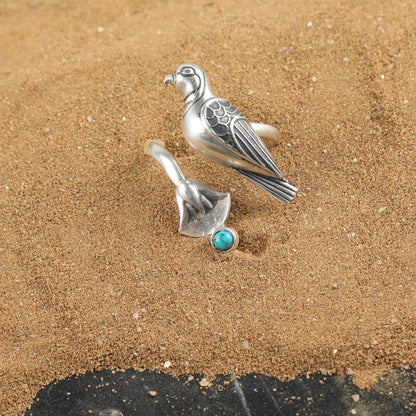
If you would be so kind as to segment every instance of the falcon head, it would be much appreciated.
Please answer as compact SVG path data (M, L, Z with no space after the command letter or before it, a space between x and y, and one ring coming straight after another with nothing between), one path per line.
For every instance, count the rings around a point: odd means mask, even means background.
M206 91L210 91L204 71L196 65L192 64L181 64L174 73L166 77L163 84L172 84L175 88L183 97L185 102L189 102L194 101L202 96Z

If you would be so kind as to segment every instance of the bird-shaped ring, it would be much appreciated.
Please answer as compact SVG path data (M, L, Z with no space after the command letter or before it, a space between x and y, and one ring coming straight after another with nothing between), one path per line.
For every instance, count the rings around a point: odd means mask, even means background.
M261 140L259 136L266 138L275 138L278 134L274 127L263 124L249 122L241 113L226 100L216 97L211 90L206 76L203 70L194 64L181 64L174 73L165 78L164 83L173 85L178 92L183 96L186 106L182 120L182 129L185 137L192 148L204 156L213 161L232 168L247 179L284 203L289 203L296 194L297 188L289 184L281 172L273 158Z

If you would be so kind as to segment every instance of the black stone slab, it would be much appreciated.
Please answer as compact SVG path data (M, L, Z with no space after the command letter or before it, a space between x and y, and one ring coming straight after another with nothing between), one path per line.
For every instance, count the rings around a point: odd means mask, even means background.
M142 416L193 415L296 416L331 416L356 415L366 416L403 415L416 415L415 368L405 370L395 369L386 374L371 389L360 389L353 384L350 376L335 376L313 375L286 382L259 374L252 374L233 380L231 376L220 376L209 386L203 387L199 384L203 377L196 375L189 379L187 375L177 379L169 375L155 372L130 370L123 372L105 371L88 373L52 383L39 392L31 408L26 411L25 416Z

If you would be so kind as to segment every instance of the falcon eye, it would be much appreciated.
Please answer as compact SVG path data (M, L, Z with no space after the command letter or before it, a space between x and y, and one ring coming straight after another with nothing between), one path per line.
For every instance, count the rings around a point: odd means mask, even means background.
M183 68L181 72L181 74L186 76L187 75L192 75L194 72L192 68L186 67L187 68Z

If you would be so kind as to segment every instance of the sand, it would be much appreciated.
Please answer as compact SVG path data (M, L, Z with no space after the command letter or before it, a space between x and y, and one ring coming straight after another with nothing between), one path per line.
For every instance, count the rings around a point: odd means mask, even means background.
M0 415L21 414L39 390L51 381L89 370L143 368L164 371L174 375L200 373L209 379L218 374L261 372L284 379L313 372L375 374L394 366L415 365L416 352L415 266L416 232L415 221L416 7L414 1L264 1L100 1L3 1L0 6L0 320ZM214 92L235 104L249 120L279 127L281 140L270 150L286 177L300 189L294 202L285 206L231 171L200 158L186 143L179 128L184 105L172 88L163 86L163 78L186 60L197 64L206 70ZM219 191L232 193L232 215L227 223L241 234L239 250L219 255L210 247L209 238L194 239L178 234L178 215L173 186L161 167L143 152L145 140L163 140L186 174Z

